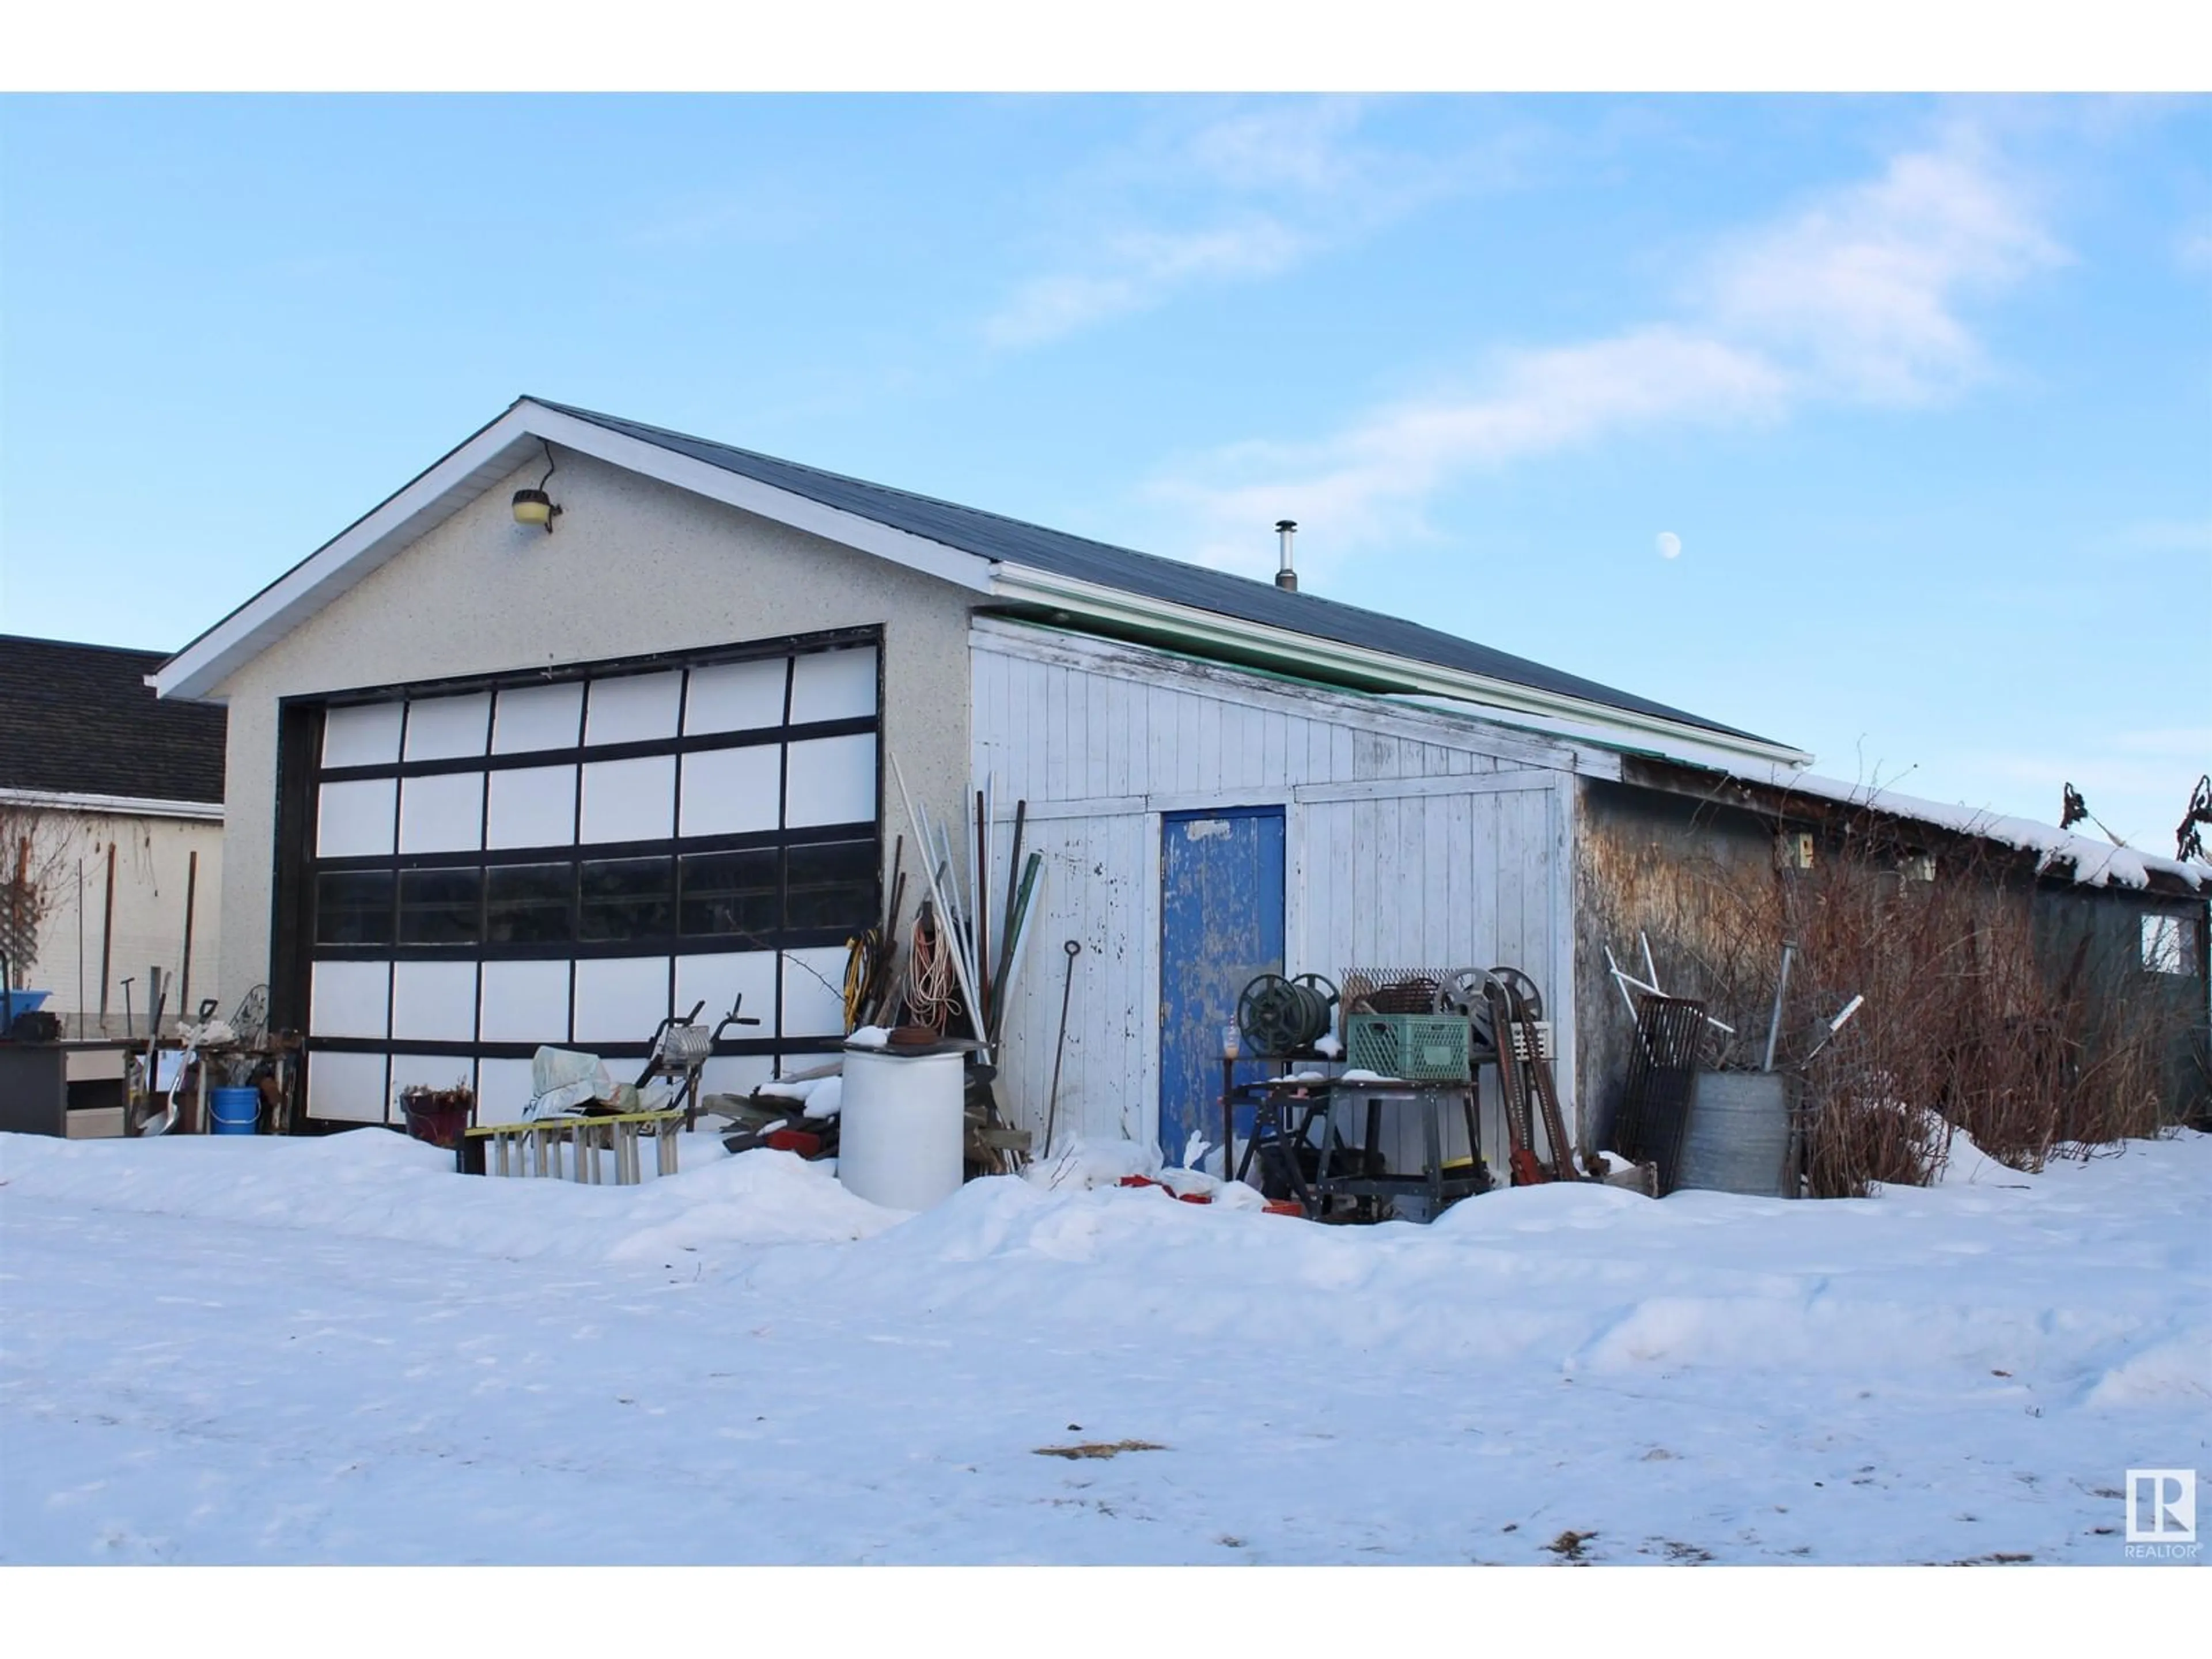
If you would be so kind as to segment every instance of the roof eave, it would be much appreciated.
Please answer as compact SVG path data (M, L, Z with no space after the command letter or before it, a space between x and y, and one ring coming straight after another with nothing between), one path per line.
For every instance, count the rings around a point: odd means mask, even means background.
M514 471L542 441L974 590L988 591L991 561L821 503L525 398L193 641L149 677L160 697L205 701L240 666L346 592Z
M1797 769L1811 764L1813 756L1791 747L1543 690L1461 670L1455 670L1137 594L1006 562L997 566L989 592L998 599L1060 610L1121 626L1157 629L1206 646L1273 653L1290 662L1320 665L1338 673L1402 680L1407 690L1535 715L1572 720L1723 755Z
M222 802L197 802L159 798L80 792L0 787L0 804L35 810L76 812L96 816L145 817L222 822L226 806Z

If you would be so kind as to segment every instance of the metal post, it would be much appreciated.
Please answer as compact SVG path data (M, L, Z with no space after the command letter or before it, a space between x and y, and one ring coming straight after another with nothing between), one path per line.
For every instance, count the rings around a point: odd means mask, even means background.
M1762 1072L1772 1073L1780 1024L1783 1017L1785 994L1795 948L1794 943L1784 942L1777 991L1765 1046Z
M76 955L77 993L76 1002L76 1036L81 1041L85 1035L85 965L84 887L82 858L76 861L77 945Z
M189 997L197 882L198 854L197 848L189 852L182 960L178 1002L180 1016L191 1018L186 1012L191 1006Z
M112 920L115 879L116 845L112 840L106 848L106 891L103 916L102 955L99 1008L101 1036L106 1036L112 961ZM126 1018L125 1041L130 1037L130 1020ZM125 987L127 998L129 982L126 979Z

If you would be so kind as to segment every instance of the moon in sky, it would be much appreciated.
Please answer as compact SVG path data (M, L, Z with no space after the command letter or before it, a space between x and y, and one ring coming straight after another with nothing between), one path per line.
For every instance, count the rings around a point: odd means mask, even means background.
M1662 558L1672 560L1679 557L1682 545L1680 538L1673 532L1662 532L1656 538L1656 550Z

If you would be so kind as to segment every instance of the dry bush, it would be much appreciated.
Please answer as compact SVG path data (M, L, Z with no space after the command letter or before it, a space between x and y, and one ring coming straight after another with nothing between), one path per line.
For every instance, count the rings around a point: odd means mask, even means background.
M1762 1060L1785 939L1796 943L1775 1063L1800 1074L1807 1190L1815 1196L1861 1195L1881 1183L1928 1184L1942 1169L1954 1130L1964 1130L1988 1155L2023 1170L2127 1137L2151 1134L2179 1115L2169 1066L2183 1020L2110 981L2116 965L2081 946L2062 971L2038 955L2033 876L1993 849L1946 854L1934 881L1909 875L1911 854L1876 817L1864 813L1820 848L1811 871L1779 871L1769 861L1705 854L1686 862L1664 846L1610 849L1602 885L1611 938L1648 933L1662 986L1670 994L1698 997L1734 1033L1708 1032L1708 1066L1757 1066ZM1826 1042L1826 1022L1856 995L1865 999L1855 1018Z

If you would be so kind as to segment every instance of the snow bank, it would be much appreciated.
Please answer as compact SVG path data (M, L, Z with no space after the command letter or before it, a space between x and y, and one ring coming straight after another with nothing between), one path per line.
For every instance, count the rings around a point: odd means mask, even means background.
M1129 1176L1158 1176L1162 1166L1161 1158L1151 1146L1118 1139L1080 1138L1062 1144L1048 1158L1033 1160L1024 1172L1024 1178L1048 1188L1080 1190L1114 1185Z
M640 1260L672 1249L851 1242L896 1224L902 1217L851 1195L824 1167L766 1149L730 1158L709 1135L683 1136L682 1173L632 1187L580 1186L568 1181L464 1176L454 1172L452 1154L397 1134L370 1129L314 1138L180 1136L140 1141L72 1141L0 1134L0 1181L12 1194L73 1202L100 1210L217 1219L345 1237L413 1241L468 1254L525 1259Z
M1159 1170L1150 1150L1119 1141L1079 1140L1024 1176L980 1180L911 1218L854 1199L825 1169L773 1151L720 1158L704 1137L689 1137L685 1172L628 1188L458 1176L445 1153L393 1134L368 1130L318 1139L175 1137L143 1142L72 1142L0 1136L0 1178L8 1197L366 1239L406 1240L482 1255L659 1266L682 1259L739 1272L744 1285L808 1291L892 1322L954 1310L1018 1328L1042 1322L1099 1340L1115 1330L1260 1351L1292 1341L1406 1364L1539 1365L1567 1376L1719 1372L1896 1377L1932 1370L2063 1376L2074 1398L2111 1409L2203 1401L2212 1366L2212 1306L2200 1246L2180 1243L2212 1198L2212 1136L2185 1134L2027 1176L1988 1163L1965 1141L1942 1187L1890 1189L1874 1200L1802 1202L1686 1192L1662 1201L1595 1182L1506 1189L1456 1205L1430 1226L1324 1227L1259 1212L1259 1194L1192 1170ZM1137 1173L1172 1184L1122 1188ZM2061 1266L2024 1275L2023 1258Z

